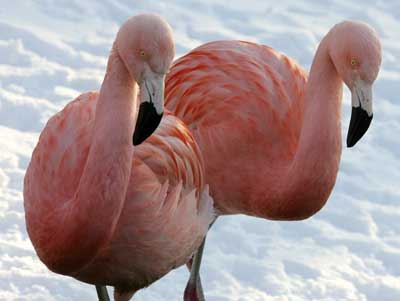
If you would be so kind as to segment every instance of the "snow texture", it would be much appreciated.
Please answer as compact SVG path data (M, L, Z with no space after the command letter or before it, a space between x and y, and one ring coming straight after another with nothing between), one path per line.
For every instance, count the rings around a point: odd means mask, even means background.
M315 217L299 222L275 222L242 216L221 217L209 233L202 270L203 283L207 299L214 301L238 300L243 301L377 300L400 301L400 162L397 157L400 152L400 106L397 102L400 77L400 0L337 0L333 1L301 0L294 1L250 0L177 0L173 1L147 0L11 0L0 0L0 300L96 300L94 287L50 272L38 259L26 233L22 196L23 178L32 150L47 119L80 93L99 88L105 69L108 53L119 25L130 16L143 12L156 12L165 17L173 28L179 56L205 42L220 39L242 39L269 45L291 56L308 69L319 41L334 24L346 19L357 19L365 21L377 29L383 45L383 61L381 71L374 87L374 120L368 133L354 149L344 149L337 183L328 203ZM181 300L188 275L186 268L181 267L135 296L135 300ZM343 112L343 133L345 138L350 110L350 92L345 90Z

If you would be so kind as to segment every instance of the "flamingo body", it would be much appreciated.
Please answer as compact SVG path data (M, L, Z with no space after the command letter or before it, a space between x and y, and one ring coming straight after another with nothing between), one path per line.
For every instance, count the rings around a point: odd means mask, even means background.
M343 80L352 92L352 105L355 110L354 119L349 128L348 145L353 146L367 130L372 118L372 84L377 76L381 60L381 49L379 39L373 29L364 23L355 21L345 21L334 26L319 45L309 75L293 60L269 47L241 41L220 41L208 43L195 49L175 62L166 80L166 106L189 126L205 158L206 176L219 214L230 214L241 213L270 219L295 220L307 218L319 211L326 202L334 186L339 166L342 146L341 139L341 105Z
M202 158L196 143L184 124L171 114L167 114L163 119L160 127L150 138L136 149L133 156L132 169L125 201L119 218L109 242L102 247L88 265L69 274L80 280L90 283L109 285L132 290L136 290L148 285L172 269L186 262L200 243L208 228L212 213L212 201L204 190ZM25 179L25 206L29 234L43 260L48 261L41 237L41 225L47 218L43 211L51 216L53 210L66 203L73 197L82 174L90 147L93 131L94 118L98 92L89 92L78 97L50 120L43 131L33 154ZM64 268L57 261L49 264L56 271ZM102 216L93 217L93 223L102 223ZM109 180L117 182L119 178L115 177ZM80 216L76 218L88 219L88 216ZM58 243L68 244L67 240Z
M242 213L275 219L274 208L280 203L279 174L289 166L296 152L304 113L304 91L308 74L293 60L269 47L241 41L217 41L200 46L175 62L166 80L166 106L171 110L189 126L205 157L207 178L219 213L224 214ZM288 219L294 218L288 211Z

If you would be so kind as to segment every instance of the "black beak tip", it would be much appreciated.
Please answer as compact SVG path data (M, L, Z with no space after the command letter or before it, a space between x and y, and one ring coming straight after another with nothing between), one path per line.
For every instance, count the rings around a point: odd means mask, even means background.
M363 109L361 107L353 107L352 110L351 118L347 137L347 147L350 148L352 147L361 139L368 129L371 123L373 116L373 115L369 116L367 112Z
M155 108L151 102L145 102L140 105L139 110L137 121L135 129L133 136L133 145L135 146L139 145L152 135L159 125L162 119L163 113L158 114Z
M359 141L352 140L351 141L348 137L347 140L347 148L351 148Z
M348 138L347 141L347 148L351 148L356 144L351 142L350 142Z

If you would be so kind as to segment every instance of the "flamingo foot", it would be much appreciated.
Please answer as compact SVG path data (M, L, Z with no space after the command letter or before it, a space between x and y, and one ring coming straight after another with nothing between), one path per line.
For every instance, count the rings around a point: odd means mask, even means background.
M110 301L110 298L109 298L107 290L105 286L96 285L96 289L99 301Z

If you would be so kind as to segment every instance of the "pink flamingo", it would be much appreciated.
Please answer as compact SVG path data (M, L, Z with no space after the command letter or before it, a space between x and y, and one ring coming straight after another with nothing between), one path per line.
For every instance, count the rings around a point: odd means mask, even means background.
M192 136L185 125L171 114L166 114L156 132L140 146L132 147L132 133L135 146L146 139L157 126L163 111L164 78L174 56L174 47L170 26L158 16L145 14L133 17L122 26L112 48L105 77L99 93L91 92L81 95L49 120L34 151L25 177L24 196L27 230L38 255L50 270L97 286L99 299L109 300L103 285L115 286L115 300L129 300L135 292L163 276L172 269L188 261L199 246L213 217L213 205L204 182L204 169L201 154ZM134 130L138 106L137 95L138 89L137 82L140 90L140 105L138 121Z
M352 114L346 143L350 148L365 134L372 119L372 85L379 71L381 59L381 46L375 31L362 22L345 21L333 27L321 42L315 55L309 76L294 60L268 47L241 41L217 41L200 46L175 62L166 80L166 106L187 124L201 149L205 162L206 178L219 215L240 213L275 220L300 220L310 217L324 206L334 186L341 156L341 114L342 80L352 92ZM185 293L185 300L204 300L198 273L204 243L198 251Z

